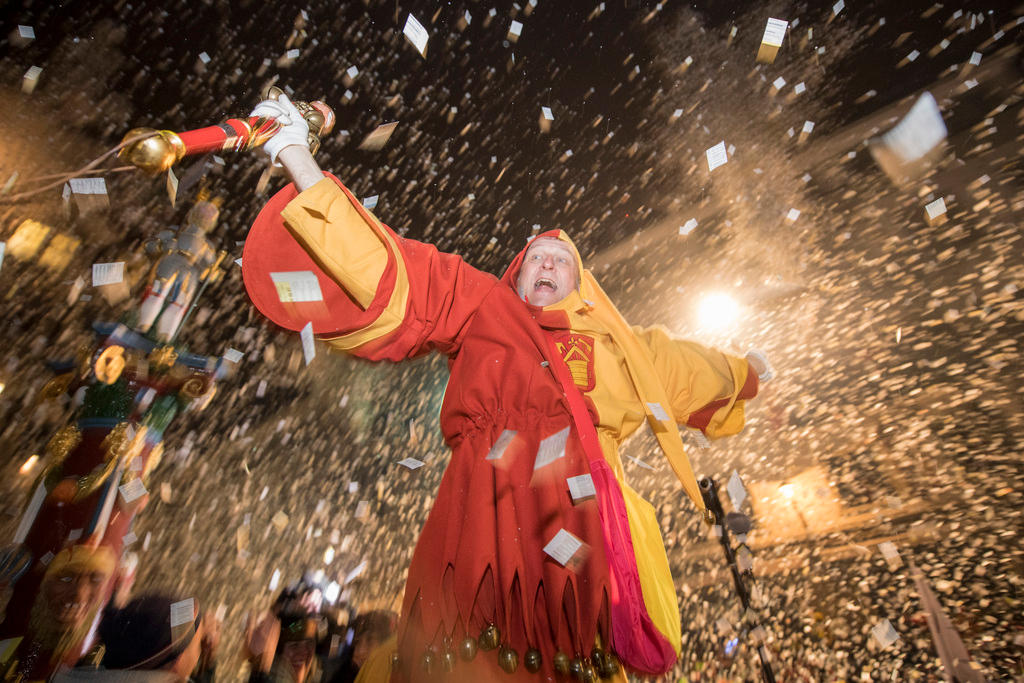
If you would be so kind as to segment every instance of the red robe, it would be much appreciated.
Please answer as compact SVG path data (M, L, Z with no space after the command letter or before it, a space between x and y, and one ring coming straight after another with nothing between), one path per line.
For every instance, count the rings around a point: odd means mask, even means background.
M372 360L404 360L437 349L449 358L450 377L440 416L442 433L453 453L410 564L398 641L401 680L424 679L424 655L430 653L439 671L446 651L457 652L466 637L476 639L489 624L499 628L501 645L516 652L522 675L528 649L541 652L540 680L555 680L553 664L557 653L586 660L600 642L608 648L612 638L609 602L617 590L609 572L601 516L596 499L573 502L566 479L592 471L564 387L553 370L566 370L551 334L538 323L544 312L523 303L508 282L503 282L432 246L399 237L370 214L339 184L323 181L297 197L291 185L268 203L247 240L242 262L246 286L255 305L277 323L296 331L312 321L314 333L345 351ZM273 285L269 273L308 271L315 275L324 300L311 302ZM496 652L479 652L471 664L459 661L455 671L461 681L508 677L497 668ZM543 549L566 533L580 543L565 566ZM584 438L596 439L592 424L585 424Z

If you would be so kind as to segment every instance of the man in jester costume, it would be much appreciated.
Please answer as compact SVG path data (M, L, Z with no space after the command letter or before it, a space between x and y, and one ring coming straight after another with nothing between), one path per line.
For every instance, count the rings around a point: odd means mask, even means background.
M647 421L691 501L703 512L704 506L676 424L698 429L711 438L737 433L744 424L744 403L771 370L759 352L740 358L672 338L661 330L630 327L607 297L564 232L552 229L533 238L500 279L471 267L459 257L396 234L377 220L337 179L321 171L309 153L305 121L287 98L262 102L252 115L274 117L285 125L264 147L274 163L285 167L294 182L271 199L254 223L243 252L244 281L253 304L276 324L298 331L311 321L314 334L333 347L366 359L399 361L435 350L448 356L450 375L439 422L452 456L411 560L397 638L368 662L360 678L370 680L426 681L442 675L454 681L557 680L624 679L624 671L653 676L671 670L680 652L681 626L675 591L654 509L626 484L618 446Z

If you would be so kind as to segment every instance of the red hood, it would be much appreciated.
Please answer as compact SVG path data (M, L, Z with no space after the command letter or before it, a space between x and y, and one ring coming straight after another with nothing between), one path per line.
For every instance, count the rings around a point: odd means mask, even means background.
M575 245L564 231L555 229L543 232L531 238L523 248L512 261L500 279L515 291L517 291L517 280L526 252L535 240L542 238L555 238L568 245L571 249L576 259L579 274L581 278L584 272L582 260Z

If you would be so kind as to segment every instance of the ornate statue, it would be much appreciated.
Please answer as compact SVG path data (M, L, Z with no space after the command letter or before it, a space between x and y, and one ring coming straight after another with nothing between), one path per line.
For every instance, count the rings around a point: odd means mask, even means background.
M209 277L217 256L205 236L216 224L219 214L219 202L200 199L187 214L185 225L178 232L164 231L146 245L149 254L163 254L150 275L150 280L142 298L137 329L160 342L170 342L175 338L188 309L199 290L200 283Z

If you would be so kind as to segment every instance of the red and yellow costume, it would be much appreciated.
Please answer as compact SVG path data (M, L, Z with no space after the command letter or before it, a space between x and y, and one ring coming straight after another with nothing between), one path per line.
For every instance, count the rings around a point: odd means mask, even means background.
M618 452L621 442L648 420L692 501L704 508L675 423L687 424L713 437L737 432L743 425L743 400L756 394L757 378L745 360L672 338L658 329L630 328L580 262L581 288L557 304L540 309L522 302L514 290L523 252L500 280L428 245L399 237L371 214L335 179L326 179L297 196L292 185L279 192L263 210L247 240L242 262L246 286L256 307L277 323L296 331L311 321L315 333L334 347L371 360L400 360L436 350L448 355L451 375L441 411L441 430L453 453L411 562L397 643L400 680L427 679L426 669L454 667L453 680L503 680L514 650L520 675L553 681L568 660L577 676L585 678L595 647L615 654L628 670L655 675L671 668L679 652L681 633L675 592L653 508L626 484ZM274 286L270 272L309 271L316 275L323 301L287 301ZM597 495L574 502L566 479L590 474ZM460 656L483 631L482 643L497 639L500 651L479 653L467 663ZM556 538L571 538L564 565L544 550ZM544 233L572 244L562 232Z

